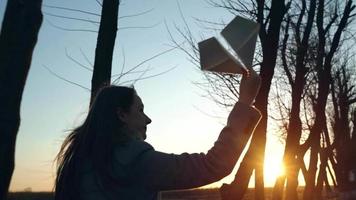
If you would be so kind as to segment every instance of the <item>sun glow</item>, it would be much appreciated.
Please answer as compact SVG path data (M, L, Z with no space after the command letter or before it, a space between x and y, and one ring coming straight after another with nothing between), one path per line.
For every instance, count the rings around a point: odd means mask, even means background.
M269 158L271 159L266 159L264 169L264 175L267 188L269 186L273 186L276 180L279 176L281 176L285 175L285 168L281 161L277 159L273 158Z

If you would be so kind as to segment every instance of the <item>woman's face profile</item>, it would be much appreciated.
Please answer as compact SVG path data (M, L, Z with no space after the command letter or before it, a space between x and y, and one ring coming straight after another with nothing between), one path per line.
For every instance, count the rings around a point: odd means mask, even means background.
M141 140L145 140L147 136L146 135L147 125L151 123L152 122L150 118L144 113L144 106L141 99L138 95L134 95L133 103L132 104L128 112L124 112L121 110L118 111L119 117L126 125L130 133L131 134L135 134L132 136L136 137Z

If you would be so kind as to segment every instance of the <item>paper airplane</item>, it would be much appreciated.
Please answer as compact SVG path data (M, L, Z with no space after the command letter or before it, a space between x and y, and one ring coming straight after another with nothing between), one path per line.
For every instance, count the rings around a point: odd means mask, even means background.
M241 74L248 71L247 70L243 63L238 60L225 49L218 41L215 37L213 37L206 40L202 41L198 43L200 55L200 59L201 69L204 70L218 72L230 73L235 74Z
M220 44L216 38L210 38L198 43L199 48L200 56L201 69L211 71L229 73L241 73L247 71L247 69L252 67L253 58L256 44L257 36L260 28L259 24L247 19L237 16L222 30L221 34L236 53L238 58L236 58L232 55Z
M259 24L250 20L243 18L239 16L236 16L222 31L221 33L226 40L234 50L238 56L243 62L247 68L251 68L253 60L256 43L258 33L260 28Z

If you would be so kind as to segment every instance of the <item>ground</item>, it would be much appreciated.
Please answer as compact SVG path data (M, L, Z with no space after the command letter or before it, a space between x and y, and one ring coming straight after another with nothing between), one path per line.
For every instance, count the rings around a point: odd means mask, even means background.
M171 191L162 193L162 200L220 200L218 189L197 189L193 190ZM8 200L53 200L52 193L46 192L18 192L14 193L10 193ZM253 189L249 189L245 196L243 200L250 200L254 199ZM266 200L271 200L271 194L272 188L266 188ZM335 195L328 195L327 200L339 200L344 198L339 198ZM299 190L300 198L302 194L302 189Z

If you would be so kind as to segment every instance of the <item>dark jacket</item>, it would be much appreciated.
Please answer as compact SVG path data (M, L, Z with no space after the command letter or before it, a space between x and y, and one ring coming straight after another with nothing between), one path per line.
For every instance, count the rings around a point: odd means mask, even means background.
M184 153L179 155L173 154L169 154L157 151L149 144L143 141L133 140L124 145L116 146L114 153L112 167L112 178L120 184L111 189L99 186L89 162L82 171L82 182L79 193L82 200L101 200L108 199L133 200L150 200L157 199L157 192L165 190L170 190L194 188L215 182L230 174L236 163L257 123L262 115L254 108L241 103L237 103L229 115L227 124L222 130L217 140L214 145L206 154L202 153L196 153L192 154Z

